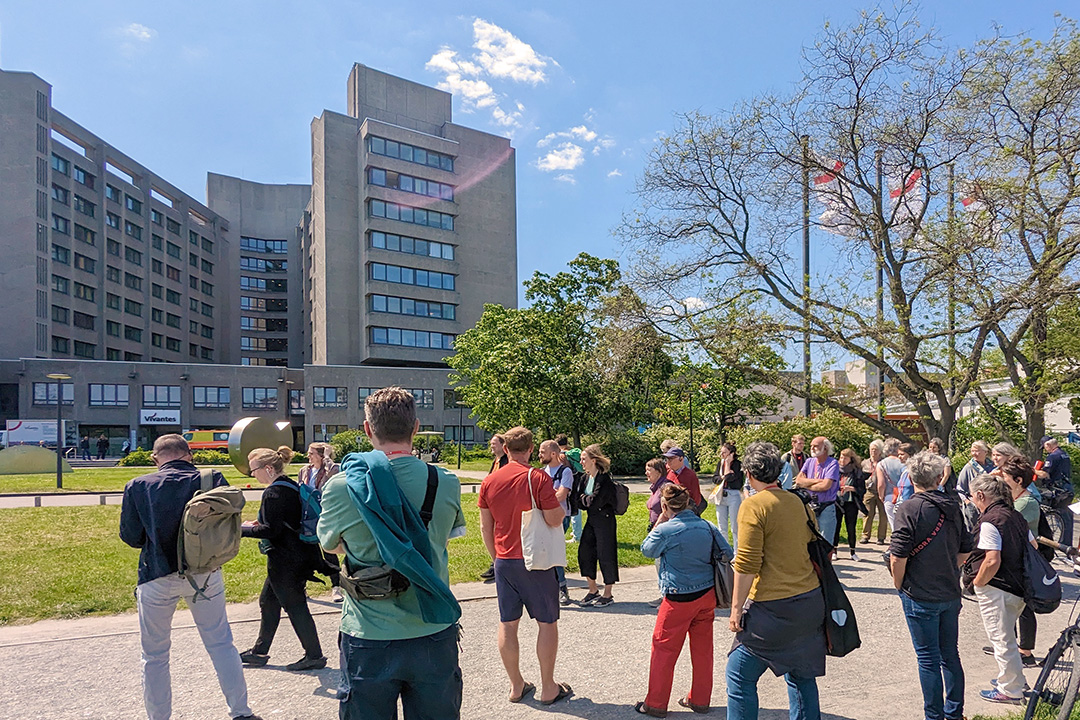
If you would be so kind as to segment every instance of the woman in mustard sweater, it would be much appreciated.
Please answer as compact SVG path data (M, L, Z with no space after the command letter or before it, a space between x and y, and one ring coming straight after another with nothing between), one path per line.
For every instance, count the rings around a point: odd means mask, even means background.
M734 648L729 654L726 672L729 720L757 719L758 715L757 681L766 670L785 676L792 718L819 720L820 714L816 677L824 675L826 649L823 622L825 607L818 579L808 556L807 545L812 539L807 511L800 498L778 486L782 463L779 451L772 443L754 442L745 449L742 461L746 478L755 493L744 501L738 515L739 543L734 562L734 588L729 627L736 634Z

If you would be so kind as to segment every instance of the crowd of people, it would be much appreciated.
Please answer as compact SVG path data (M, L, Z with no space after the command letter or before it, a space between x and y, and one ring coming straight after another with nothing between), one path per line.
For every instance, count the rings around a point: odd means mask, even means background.
M646 463L648 526L640 551L656 561L659 591L646 694L632 709L647 716L666 717L676 682L675 663L688 639L692 674L676 702L696 713L710 712L714 675L714 622L717 604L716 563L731 563L729 629L734 637L724 665L728 718L758 717L757 682L767 669L786 680L791 718L820 718L817 678L826 674L825 598L807 544L820 537L858 563L857 545L888 544L886 557L917 658L926 719L953 720L963 716L964 673L958 650L958 619L963 592L977 601L999 676L980 696L991 702L1022 703L1025 667L1034 664L1036 621L1020 584L1025 543L1034 543L1047 512L1062 512L1071 542L1072 514L1059 502L1050 511L1037 493L1071 495L1069 456L1047 437L1047 458L1034 466L1012 445L973 443L970 462L955 474L939 440L925 449L889 438L871 441L865 461L849 447L837 452L829 438L795 436L783 454L772 443L724 444L708 494L683 450L671 439ZM284 669L299 672L324 668L327 662L306 598L305 585L317 573L331 577L334 600L343 603L338 646L341 661L340 718L394 718L399 701L407 717L458 718L463 694L458 652L460 608L449 587L448 541L467 532L457 476L423 462L412 453L418 425L414 397L405 389L390 387L366 398L364 430L375 450L334 462L332 445L312 443L306 465L295 480L286 475L291 449L255 449L247 459L251 476L265 486L257 521L242 524L242 536L256 539L267 558L258 637L251 649L237 653L226 616L220 569L189 582L178 567L177 543L184 506L206 482L182 436L159 437L152 454L159 471L133 480L125 490L120 529L125 543L141 548L137 594L143 653L144 699L149 718L168 718L171 710L168 668L170 621L178 599L186 599L211 657L232 718L257 719L248 704L242 666L265 666L284 609L305 653ZM619 489L601 445L573 448L564 434L538 443L527 428L515 427L492 437L493 463L478 492L480 533L492 563L483 576L494 583L499 617L497 648L509 682L507 701L553 705L575 694L569 683L557 678L560 610L569 605L601 609L617 602ZM525 610L537 625L538 685L527 681L520 668L519 625ZM567 584L565 551L574 548L587 593L575 601ZM312 530L306 505L314 492L321 506ZM706 519L708 503L714 504L715 524ZM227 485L216 470L211 485Z

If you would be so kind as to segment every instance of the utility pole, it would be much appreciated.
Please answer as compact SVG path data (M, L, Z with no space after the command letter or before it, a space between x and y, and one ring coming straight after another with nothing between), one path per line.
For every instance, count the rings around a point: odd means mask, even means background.
M877 353L878 365L876 369L877 389L877 420L881 423L884 419L884 386L882 369L884 353L884 346L880 338L884 320L883 253L885 231L884 222L885 205L883 194L883 152L879 149L875 155L875 160L877 179L878 219L881 224L875 230L878 234L878 245L876 261L876 323L879 335Z
M801 136L803 158L802 167L803 259L803 342L804 406L803 413L805 417L809 417L811 413L811 390L812 384L811 373L810 334L810 194L809 151L809 135Z

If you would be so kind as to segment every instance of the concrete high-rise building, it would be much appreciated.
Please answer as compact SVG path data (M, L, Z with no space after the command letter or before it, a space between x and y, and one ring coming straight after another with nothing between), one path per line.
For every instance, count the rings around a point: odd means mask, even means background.
M421 427L472 443L485 439L456 403L444 360L457 336L474 325L487 302L517 305L515 152L507 139L452 123L450 94L356 64L348 78L346 116L326 110L311 123L312 184L278 185L208 173L206 206L53 108L49 83L32 74L0 71L0 236L5 312L0 319L0 420L51 417L60 398L81 431L109 436L115 449L126 438L145 446L163 432L221 428L248 414L292 420L299 445L363 423L363 401L373 390L393 383L410 389L416 398ZM73 376L60 386L43 378L51 371Z

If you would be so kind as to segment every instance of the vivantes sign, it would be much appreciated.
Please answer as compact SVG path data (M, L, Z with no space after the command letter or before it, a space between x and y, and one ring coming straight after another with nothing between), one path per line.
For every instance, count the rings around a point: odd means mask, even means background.
M180 425L180 410L140 409L140 425Z

